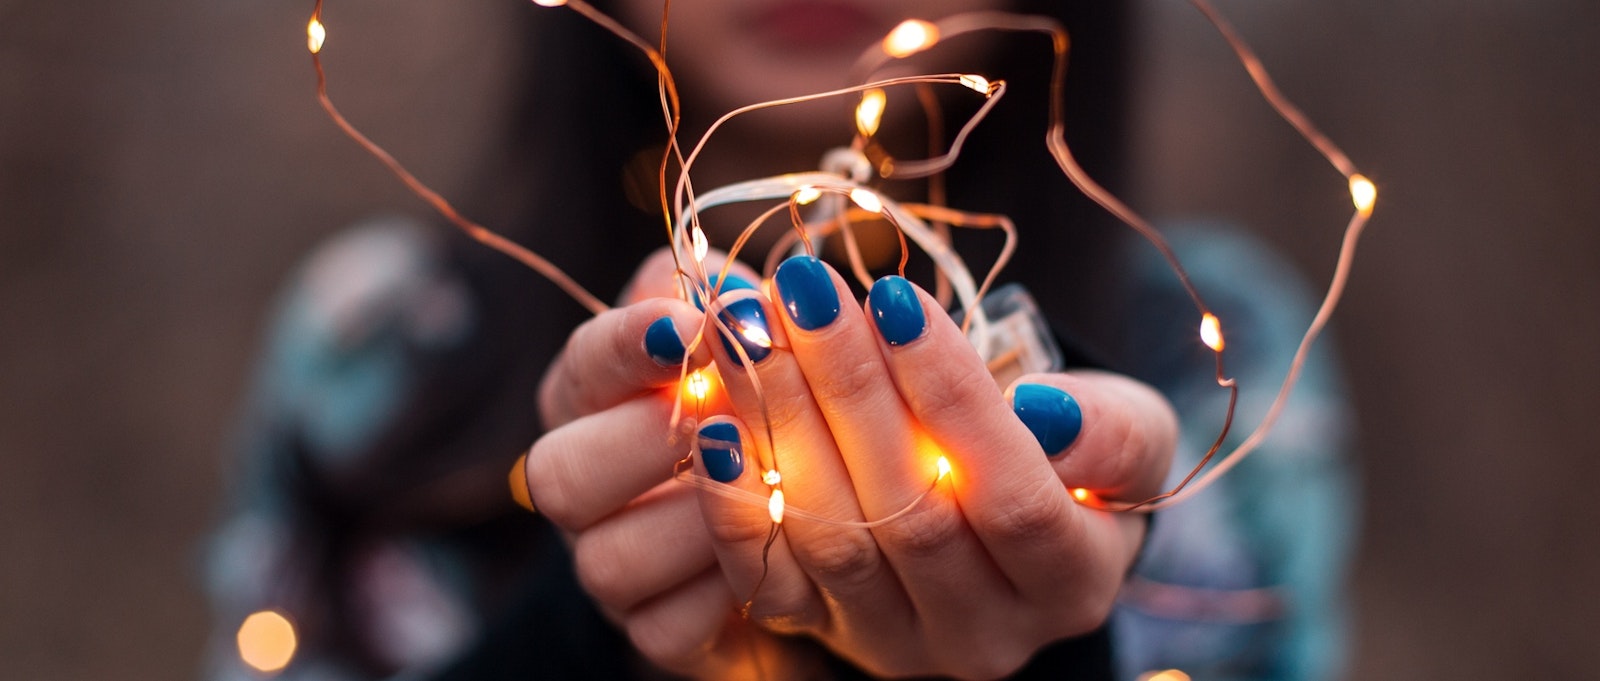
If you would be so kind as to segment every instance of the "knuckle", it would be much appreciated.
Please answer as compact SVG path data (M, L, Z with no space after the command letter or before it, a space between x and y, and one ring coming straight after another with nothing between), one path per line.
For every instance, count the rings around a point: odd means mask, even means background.
M764 590L751 602L748 614L749 618L764 628L778 633L794 634L820 630L823 618L818 603L807 593L790 592L778 593L769 593Z
M882 543L909 557L928 557L941 554L963 530L962 521L958 514L939 504L932 508L915 510L894 522L875 530L882 533L881 538Z
M723 545L736 547L765 541L771 529L770 523L747 515L722 512L722 513L706 513L706 528L713 542Z
M1051 477L1043 480L1029 491L1024 491L1005 501L987 505L976 513L973 523L980 535L1010 543L1036 541L1049 538L1061 532L1068 517L1067 498L1056 481Z
M841 531L809 542L791 542L791 548L799 562L821 581L830 584L847 585L863 583L881 567L881 556L871 533L864 531Z
M633 598L626 587L625 572L622 568L623 563L608 544L590 532L579 536L576 541L573 550L574 569L583 588L600 603L619 609L626 609L634 605Z
M653 612L642 615L630 616L625 625L629 638L637 650L648 659L668 668L680 667L704 655L712 641L695 640L677 620Z
M826 361L826 373L812 381L812 388L819 402L838 402L853 403L877 399L887 390L892 390L883 373L881 357L873 355L843 358L829 356ZM808 374L808 380L813 378Z
M922 374L923 385L912 391L908 400L913 411L926 423L961 423L971 418L976 411L971 407L973 397L988 392L999 393L990 375L981 374L962 364L955 364L943 367L932 367Z

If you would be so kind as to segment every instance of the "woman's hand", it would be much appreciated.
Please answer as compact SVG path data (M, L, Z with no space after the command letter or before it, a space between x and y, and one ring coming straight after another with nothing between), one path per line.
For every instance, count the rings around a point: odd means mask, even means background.
M1093 372L1025 376L1003 394L958 328L923 291L895 276L874 285L864 313L855 308L842 278L815 258L797 257L784 262L774 278L779 307L756 291L724 292L722 319L736 332L755 326L770 336L772 349L757 340L741 340L744 359L728 343L711 343L736 416L714 419L701 427L699 472L762 497L771 493L760 468L776 459L787 504L834 520L880 520L911 506L906 514L868 530L790 517L764 557L771 526L767 508L702 492L704 520L732 593L750 601L750 617L775 631L808 633L870 672L895 676L933 674L989 679L1015 671L1048 642L1093 630L1103 622L1142 539L1144 519L1134 514L1108 514L1074 503L1068 487L1082 487L1110 499L1143 499L1157 492L1176 442L1176 420L1164 400L1148 387L1118 376ZM954 472L919 501L935 479L937 456L947 456ZM765 404L745 375L744 360L751 361Z
M738 618L736 597L718 565L693 487L669 481L676 462L688 455L692 432L674 435L670 419L686 343L700 326L704 315L692 305L671 297L671 259L665 251L645 263L624 301L633 303L604 313L579 326L541 384L539 407L547 433L531 449L523 472L537 510L562 529L573 550L578 578L606 615L624 629L637 649L653 662L677 673L704 678L730 679L749 675L751 651L759 651L767 679L778 670L805 670L814 649L801 647ZM704 345L688 359L692 366L704 366L711 358Z

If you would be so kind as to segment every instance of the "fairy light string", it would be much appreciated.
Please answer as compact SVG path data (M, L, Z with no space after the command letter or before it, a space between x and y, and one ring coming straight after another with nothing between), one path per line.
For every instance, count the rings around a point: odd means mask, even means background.
M723 319L726 302L719 299L733 261L758 229L786 210L790 227L769 257L768 272L782 253L796 246L814 255L814 240L842 233L855 277L869 282L851 227L866 220L887 220L901 242L901 273L911 248L907 237L935 260L941 303L955 295L966 313L962 328L982 351L987 336L979 302L1015 248L1016 228L1005 216L966 213L943 206L942 174L957 158L968 135L1005 93L1005 82L970 73L929 74L872 80L870 75L889 63L912 58L955 36L979 31L1032 32L1049 37L1053 57L1046 146L1067 180L1146 240L1162 255L1200 314L1199 339L1215 354L1215 381L1230 394L1221 431L1198 464L1175 488L1141 501L1107 499L1084 487L1069 490L1077 503L1109 511L1150 511L1172 505L1203 490L1259 446L1275 423L1300 374L1309 350L1336 308L1347 281L1356 246L1377 202L1377 187L1279 91L1259 59L1207 0L1190 0L1227 42L1266 102L1345 177L1355 211L1346 226L1334 274L1315 317L1304 334L1274 401L1257 427L1214 466L1206 469L1225 443L1233 422L1240 387L1224 371L1225 325L1205 303L1174 251L1152 224L1095 181L1077 161L1065 140L1063 92L1070 41L1067 31L1051 18L978 11L935 21L906 20L860 57L854 70L860 85L744 106L717 118L687 153L677 140L681 119L678 91L665 59L670 3L664 3L658 44L652 45L582 0L532 0L542 7L571 9L639 50L654 68L668 142L660 164L658 190L680 295L706 301L703 322L688 345L691 355L710 334L773 346L771 337L756 338L752 329L734 329ZM843 172L803 173L741 183L697 195L689 173L709 139L727 121L750 112L831 97L858 96L852 152L861 157ZM467 236L520 262L551 281L595 315L610 308L540 255L469 219L348 121L331 101L321 56L329 38L321 0L316 0L307 28L307 45L317 75L317 101L342 132L379 161L411 191ZM932 128L941 121L931 87L957 85L978 93L985 99L940 152L933 137L928 159L894 159L870 143L882 126L888 88L914 87ZM841 527L873 528L906 515L952 473L947 458L939 457L928 488L899 511L875 520L852 521L826 517L792 505L783 495L778 449L769 428L764 430L761 466L767 496L713 482L679 463L672 475L686 484L745 503L766 506L773 526L766 545L774 542L783 522L796 519ZM725 203L781 198L741 232L715 280L705 266L711 243L698 219L704 210ZM949 226L1005 231L1004 251L978 285L951 247ZM684 401L693 398L696 423L717 383L714 366L693 370L685 360L674 396L672 441L686 440ZM882 180L930 177L930 204L898 204L869 185L874 172ZM740 342L729 343L754 391L765 423L770 422L758 375ZM806 222L800 208L830 203L824 219ZM679 170L669 189L669 172L675 162Z

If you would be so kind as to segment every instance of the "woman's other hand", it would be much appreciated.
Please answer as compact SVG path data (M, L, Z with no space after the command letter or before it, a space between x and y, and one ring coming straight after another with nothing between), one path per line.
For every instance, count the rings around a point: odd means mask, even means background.
M750 651L759 651L767 678L780 669L805 670L805 649L737 618L735 596L720 568L693 488L670 481L676 463L687 455L692 432L674 435L670 417L684 359L694 368L711 361L703 343L693 354L686 351L703 319L703 312L673 296L671 256L664 250L645 262L625 296L623 306L593 317L576 330L542 382L538 406L547 433L530 450L524 472L533 505L563 531L573 551L577 576L604 613L625 631L636 648L653 663L675 672L701 678L736 678L751 675ZM740 278L755 279L746 269Z

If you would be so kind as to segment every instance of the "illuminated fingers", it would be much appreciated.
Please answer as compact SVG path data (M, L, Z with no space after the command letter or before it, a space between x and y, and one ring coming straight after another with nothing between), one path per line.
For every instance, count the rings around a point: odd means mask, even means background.
M790 517L777 541L784 545L793 561L769 560L762 566L760 553L729 551L723 554L725 567L740 574L767 572L775 578L789 570L800 574L792 579L809 581L820 596L819 603L803 605L769 594L766 585L753 595L753 614L812 627L863 627L867 624L851 612L853 604L894 602L899 610L906 602L870 531L861 525L866 519L828 419L819 407L810 382L794 354L790 323L797 312L775 309L757 294L738 292L731 306L763 303L765 327L782 350L771 352L751 367L758 381L749 381L735 365L735 356L719 348L718 357L734 409L747 427L750 466L759 466L749 478L761 479L769 500L782 494L782 516L775 501L769 511L768 523ZM834 284L823 275L826 289L809 291L816 296L803 306L807 326L824 327L841 316L838 300L830 300ZM885 383L885 407L876 411L887 416L899 401ZM879 420L877 427L893 429L892 423ZM797 607L802 612L796 617L785 612ZM789 270L783 270L779 280L788 279ZM793 515L786 512L791 503L797 509Z
M1035 437L1008 405L982 362L947 315L939 312L931 296L896 276L875 284L867 305L882 338L882 347L896 386L921 425L950 460L953 468L950 483L966 520L1000 570L1024 594L1050 594L1056 600L1064 595L1051 589L1060 583L1061 574L1082 574L1095 551L1108 549L1087 525L1088 519L1056 476Z
M668 432L671 403L656 395L646 395L601 412L571 422L542 436L529 451L524 471L531 496L539 512L570 532L584 529L670 477L674 462L683 457L684 447L662 436Z
M733 417L715 417L700 425L697 438L695 474L702 477L700 501L704 520L727 582L750 618L776 629L790 631L817 628L828 618L817 593L778 534L782 499L781 490L765 482L759 468L753 465L754 453L749 431Z
M667 298L653 298L600 314L579 326L541 383L539 401L541 415L547 428L556 428L577 418L603 410L663 386L674 384L680 378L680 364L700 324L701 314L686 302ZM701 366L709 360L709 354L697 350L687 358L691 366ZM658 439L668 431L664 428L656 434Z
M1176 417L1167 401L1151 387L1120 375L1103 372L1084 371L1061 374L1036 374L1020 377L1007 392L1015 411L1034 432L1061 481L1074 490L1086 490L1091 496L1079 500L1092 506L1092 499L1143 500L1158 492L1168 472L1178 436ZM1038 412L1033 424L1025 413L1030 408ZM1074 492L1084 498L1085 492Z
M939 450L923 432L895 386L868 317L856 305L839 305L851 295L842 278L815 258L796 256L780 265L775 278L790 346L850 477L851 487L866 518L875 523L871 536L907 597L908 605L935 628L948 621L970 622L981 614L978 602L990 596L977 585L994 582L997 576L946 490L937 488ZM862 559L847 550L837 550L830 573L835 579L865 572ZM845 609L845 617L868 621L884 602L882 596Z
M593 525L575 538L572 549L575 570L584 588L598 601L614 611L627 611L715 566L716 560L694 490L669 482L630 504L625 511L613 515Z

